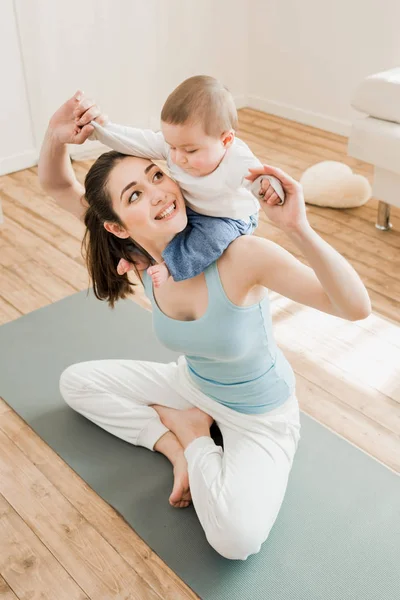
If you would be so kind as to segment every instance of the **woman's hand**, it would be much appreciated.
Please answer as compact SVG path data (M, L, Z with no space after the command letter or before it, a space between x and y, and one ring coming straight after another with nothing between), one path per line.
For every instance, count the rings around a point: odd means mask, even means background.
M90 121L95 120L103 125L106 121L107 117L101 113L100 109L92 100L85 98L83 92L77 91L73 96L58 109L50 119L48 130L52 137L60 144L82 144L89 138L94 128L90 125Z
M259 198L261 207L271 222L277 225L283 230L288 232L301 230L309 225L307 220L306 211L302 188L300 184L280 169L267 165L263 165L263 167L249 169L250 174L245 178L252 182L261 175L272 175L279 179L285 192L285 203L278 206L279 198L266 178L262 183L262 188L264 192L264 196Z

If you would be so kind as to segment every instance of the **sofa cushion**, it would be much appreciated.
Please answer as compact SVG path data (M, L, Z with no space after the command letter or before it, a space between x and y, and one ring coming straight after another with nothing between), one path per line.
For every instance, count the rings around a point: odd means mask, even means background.
M378 119L400 123L400 68L395 68L369 76L360 83L356 90L352 100L352 106L356 109Z

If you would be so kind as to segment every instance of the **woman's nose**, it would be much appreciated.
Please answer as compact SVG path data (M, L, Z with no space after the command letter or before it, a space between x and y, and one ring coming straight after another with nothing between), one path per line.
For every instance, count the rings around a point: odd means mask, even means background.
M156 205L166 200L166 196L167 194L162 189L158 188L156 188L153 193L152 198L152 202L155 206Z

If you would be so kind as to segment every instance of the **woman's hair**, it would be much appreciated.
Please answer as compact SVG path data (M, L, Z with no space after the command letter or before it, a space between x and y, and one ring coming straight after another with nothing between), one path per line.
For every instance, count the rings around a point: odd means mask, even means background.
M236 107L232 95L226 87L215 78L208 76L194 76L181 83L168 97L162 109L161 116L161 121L170 124L178 125L200 123L208 136L218 137L223 133L231 129L237 130L238 120Z
M121 276L117 272L117 266L121 258L125 259L134 264L134 255L139 253L143 255L143 259L148 261L150 266L153 261L148 253L130 238L122 239L107 231L104 226L104 222L113 222L123 227L124 225L113 209L112 202L107 186L110 174L115 165L127 156L115 151L111 151L101 155L92 166L85 177L85 198L88 204L84 219L86 230L82 244L85 254L86 263L93 286L95 296L101 300L107 300L110 306L114 307L115 302L133 292L134 283L130 282L127 273Z

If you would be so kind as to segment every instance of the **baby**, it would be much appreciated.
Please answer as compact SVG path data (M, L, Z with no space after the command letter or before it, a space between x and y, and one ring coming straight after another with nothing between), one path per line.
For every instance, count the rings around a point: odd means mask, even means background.
M245 178L249 173L249 168L261 167L261 163L253 154L246 144L235 136L238 118L232 95L220 82L210 76L195 76L184 81L168 96L161 113L161 132L122 126L109 122L102 126L92 120L94 131L91 137L122 153L157 160L166 160L170 175L180 186L187 204L188 226L169 243L162 255L165 262L153 266L147 269L155 287L162 285L171 275L176 282L194 277L219 258L230 243L240 235L252 233L257 226L259 205L258 198L268 197L270 204L282 204L284 199L282 187L277 179L269 176L260 177L253 184Z

